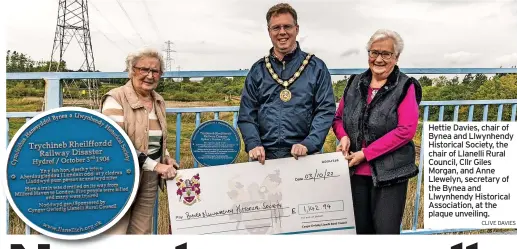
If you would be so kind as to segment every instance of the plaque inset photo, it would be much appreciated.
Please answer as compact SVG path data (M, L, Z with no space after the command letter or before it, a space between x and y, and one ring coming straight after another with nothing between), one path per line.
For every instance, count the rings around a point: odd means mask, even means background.
M117 223L124 215L130 207L137 191L140 172L134 146L121 128L112 120L98 112L83 108L71 107L63 107L44 112L36 116L20 128L9 144L6 168L2 170L4 187L8 199L13 209L24 222L40 233L57 239L74 240L92 237L105 231Z

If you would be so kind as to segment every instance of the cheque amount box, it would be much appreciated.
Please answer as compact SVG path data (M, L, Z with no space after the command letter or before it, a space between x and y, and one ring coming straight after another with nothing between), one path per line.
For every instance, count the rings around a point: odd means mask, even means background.
M309 214L324 213L340 211L344 211L344 203L341 199L336 201L320 202L316 203L300 204L298 206L298 214L302 215Z

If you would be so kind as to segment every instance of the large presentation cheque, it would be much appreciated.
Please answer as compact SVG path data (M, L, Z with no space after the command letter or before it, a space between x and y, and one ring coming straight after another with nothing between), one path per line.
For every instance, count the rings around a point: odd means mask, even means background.
M298 160L291 158L269 160L263 165L257 162L253 162L180 170L177 177L167 183L172 234L268 234L339 233L356 234L348 165L341 152L304 156Z

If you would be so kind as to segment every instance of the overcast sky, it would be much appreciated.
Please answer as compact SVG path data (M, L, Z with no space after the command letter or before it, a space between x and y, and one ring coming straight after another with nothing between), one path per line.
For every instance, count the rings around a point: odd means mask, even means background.
M399 61L400 67L508 67L517 65L517 0L436 0L432 1L406 0L361 1L357 0L294 0L289 2L298 11L300 30L298 38L303 50L314 53L325 61L329 68L367 68L366 42L376 29L385 28L399 32L405 41L405 48ZM102 71L124 71L124 61L127 54L141 47L149 46L164 50L166 40L173 41L173 70L180 66L182 70L227 70L246 69L267 52L271 45L266 28L265 15L269 7L279 2L268 0L101 0L89 0L90 26L96 69ZM58 0L17 0L8 2L6 38L8 49L25 53L35 60L48 60L51 54L57 18ZM64 54L70 68L77 69L83 60L75 39Z

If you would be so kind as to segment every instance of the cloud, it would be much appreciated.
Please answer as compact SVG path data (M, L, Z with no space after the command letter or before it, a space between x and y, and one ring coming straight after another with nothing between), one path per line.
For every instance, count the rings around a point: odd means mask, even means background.
M343 57L348 57L354 55L358 55L360 51L358 50L360 49L349 49L340 54L340 57L345 58Z
M300 27L299 41L303 50L314 53L325 61L329 68L351 68L367 66L367 56L364 46L375 30L382 28L392 29L401 34L406 44L400 64L410 67L494 67L515 65L515 46L517 39L517 0L374 0L370 1L350 0L291 0L291 4L297 10ZM96 68L102 71L121 71L126 54L147 44L163 50L167 39L174 42L173 48L174 67L181 64L181 70L222 70L247 68L269 50L271 44L266 27L266 11L279 1L273 0L202 0L192 1L146 0L149 13L140 0L126 0L120 1L134 24L135 29L115 0L91 1L92 6L89 10L93 49L95 56ZM7 13L7 49L16 50L26 53L34 59L48 59L53 45L56 24L57 0L25 0L8 2L12 11ZM67 50L65 59L73 70L83 62L81 50L74 39ZM153 27L153 21L157 25L157 33ZM458 13L466 13L458 19Z
M500 66L505 67L517 66L517 52L515 53L509 54L501 56L496 59L496 62L500 64Z
M444 59L449 63L454 65L463 64L467 64L472 63L474 59L475 60L478 55L478 54L462 51L457 52L444 54Z
M514 23L516 20L517 22L517 1L512 1L514 2L509 2L505 7L506 9L507 7L510 13L513 18Z

